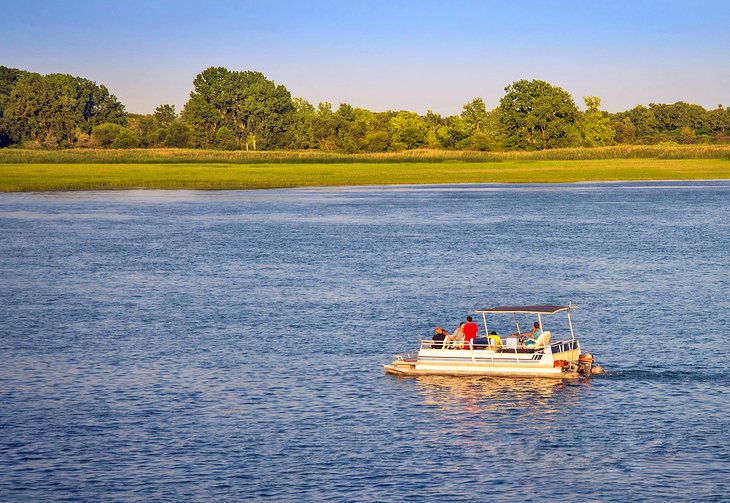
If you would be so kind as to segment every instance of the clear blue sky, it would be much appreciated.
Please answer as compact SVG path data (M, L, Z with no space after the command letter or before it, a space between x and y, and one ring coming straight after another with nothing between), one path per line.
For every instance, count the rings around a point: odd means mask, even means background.
M288 1L196 1L0 0L0 64L41 73L70 73L106 85L133 113L151 113L158 104L171 103L180 111L190 94L194 77L208 66L223 66L232 70L256 70L314 104L329 100L335 107L342 102L372 110L409 110L424 114L428 109L446 115L459 113L463 105L479 95L491 109L497 105L507 84L520 79L541 79L568 90L582 109L582 96L593 95L602 98L602 108L613 113L651 102L672 103L681 100L713 108L719 104L730 106L730 0L604 0L399 1L296 0Z

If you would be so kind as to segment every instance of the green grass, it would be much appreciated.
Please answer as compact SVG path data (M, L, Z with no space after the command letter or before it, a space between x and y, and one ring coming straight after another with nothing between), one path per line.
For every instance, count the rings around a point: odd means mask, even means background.
M157 163L9 163L0 157L0 192L22 191L94 190L143 188L148 189L199 189L203 190L250 189L321 186L404 184L501 183L563 183L588 181L730 179L730 159L694 159L628 158L585 160L548 160L530 159L471 162L428 161L391 162L379 161L336 163L325 162L289 163L225 163L217 162L179 163L175 162Z

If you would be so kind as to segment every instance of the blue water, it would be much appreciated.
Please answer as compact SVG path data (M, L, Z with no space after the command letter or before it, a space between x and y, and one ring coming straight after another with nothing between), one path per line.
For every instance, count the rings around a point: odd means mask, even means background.
M212 192L146 191L0 195L0 501L557 501L727 501L730 488L729 358L730 183L710 181L522 186L493 185ZM576 333L609 373L581 382L436 377L400 378L384 375L382 367L396 353L411 350L438 325L451 329L474 309L508 304L569 303L580 305L573 318Z

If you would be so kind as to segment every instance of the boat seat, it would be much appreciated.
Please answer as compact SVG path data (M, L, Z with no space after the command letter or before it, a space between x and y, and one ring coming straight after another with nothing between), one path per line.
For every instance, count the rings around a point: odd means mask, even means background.
M536 350L540 349L544 349L550 343L551 335L551 331L543 331L536 341L536 344L530 348Z

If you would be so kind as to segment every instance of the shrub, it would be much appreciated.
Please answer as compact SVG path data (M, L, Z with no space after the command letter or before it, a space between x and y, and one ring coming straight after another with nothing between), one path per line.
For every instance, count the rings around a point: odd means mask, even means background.
M111 148L121 149L136 148L140 146L140 141L138 137L135 132L128 128L122 127L119 131L116 137L112 143Z
M483 133L477 132L472 135L460 141L456 144L456 148L460 150L485 151L494 150L494 145L489 136Z
M103 148L110 148L118 135L122 128L120 125L111 123L106 123L95 127L92 131L91 138L94 145Z

